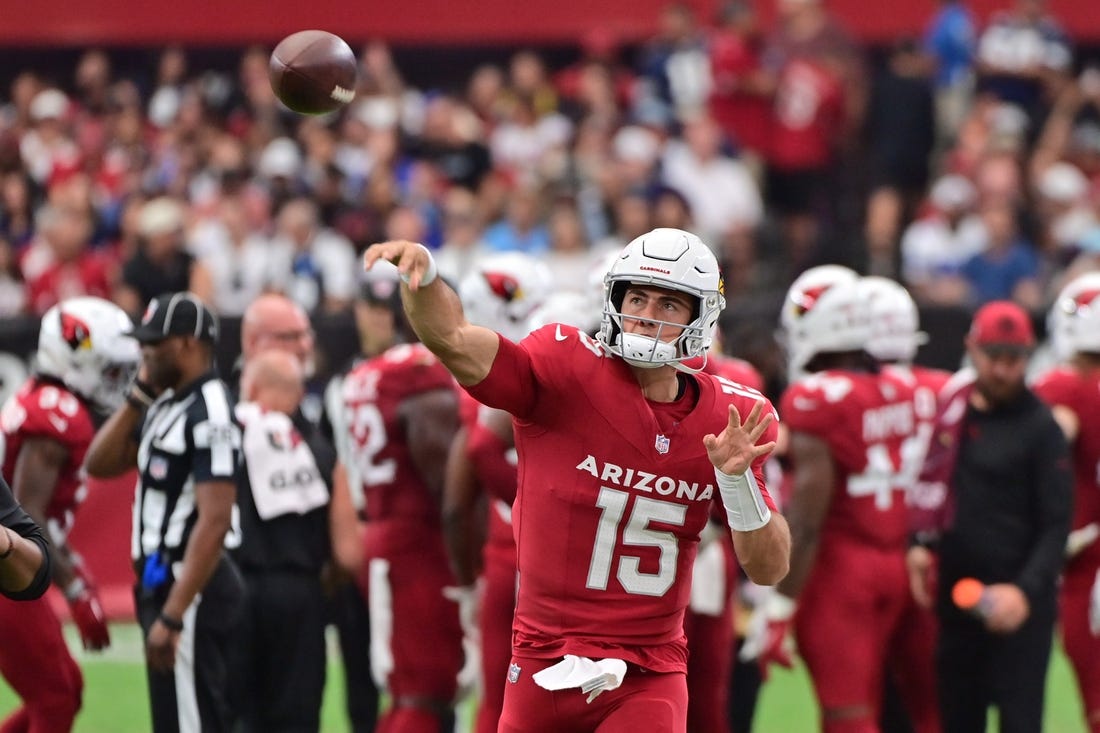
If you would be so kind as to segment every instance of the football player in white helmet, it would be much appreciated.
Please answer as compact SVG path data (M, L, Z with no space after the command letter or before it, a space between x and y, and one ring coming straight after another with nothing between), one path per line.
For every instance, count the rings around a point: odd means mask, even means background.
M528 334L528 319L550 294L553 285L550 271L540 262L531 256L520 252L504 252L487 257L478 262L462 280L458 289L464 311L471 323L493 329L510 340L518 341Z
M371 246L363 259L368 270L379 258L397 264L405 284L402 294L412 327L471 395L484 404L512 413L520 480L513 509L519 583L500 729L514 732L573 727L623 733L660 728L683 732L687 726L686 649L682 628L694 557L716 495L721 497L738 558L751 580L770 586L785 575L789 559L789 534L767 491L762 466L775 444L774 412L766 398L728 381L687 368L684 361L704 355L723 302L721 274L714 253L697 237L682 230L656 229L630 242L606 275L608 294L598 338L559 323L531 333L518 344L468 320L455 293L442 282L430 250L417 243L396 240ZM601 693L618 688L611 700Z
M140 359L140 346L126 334L132 327L132 322L122 309L110 302L96 297L77 297L56 305L43 316L35 360L35 369L38 374L59 380L71 391L85 400L99 412L108 414L120 405L137 371Z
M1074 514L1066 548L1066 560L1060 588L1060 622L1063 645L1074 669L1082 699L1087 727L1095 731L1100 714L1100 542L1100 488L1097 481L1096 466L1100 464L1100 273L1093 272L1078 276L1065 285L1054 302L1048 317L1048 332L1060 364L1043 373L1033 385L1035 393L1048 404L1072 447L1074 466Z
M820 354L864 351L872 336L871 319L858 287L860 278L852 269L837 265L823 265L811 268L802 273L789 288L782 306L780 321L783 341L787 351L789 380L792 382L808 373L811 361Z
M647 369L670 366L689 372L683 361L706 355L720 313L725 305L721 275L717 261L710 249L697 236L675 229L655 229L627 246L611 266L606 276L604 315L598 339L610 352L622 358L632 366ZM687 325L632 312L624 305L629 296L639 285L653 286L687 294L691 317ZM625 328L626 322L632 322L641 328Z
M805 271L788 290L781 317L789 351L791 380L780 405L789 432L790 496L788 507L794 541L791 571L760 604L741 655L756 658L765 672L772 662L789 667L793 663L786 636L792 630L814 685L824 730L878 730L885 670L903 668L910 674L900 691L917 733L936 733L939 727L931 649L923 640L913 648L902 640L913 638L908 613L914 606L905 570L908 530L902 457L904 444L913 431L913 387L885 370L866 352L872 337L871 308L858 275L847 268L828 264ZM845 655L832 653L838 643L846 645Z
M139 365L140 349L136 342L124 335L133 325L124 312L112 303L91 296L63 301L46 312L41 322L35 372L0 410L0 459L3 475L26 512L51 535L52 580L67 600L85 649L100 650L111 643L106 620L92 575L66 541L76 512L86 492L82 464L97 425L94 412L106 413L122 402ZM0 670L24 702L13 714L32 729L69 730L81 703L81 674L62 637L60 622L45 599L17 604L0 598Z
M553 293L533 312L528 321L528 331L534 331L550 324L561 324L574 327L593 336L600 327L601 322L600 313L591 307L591 299L579 293L567 291Z

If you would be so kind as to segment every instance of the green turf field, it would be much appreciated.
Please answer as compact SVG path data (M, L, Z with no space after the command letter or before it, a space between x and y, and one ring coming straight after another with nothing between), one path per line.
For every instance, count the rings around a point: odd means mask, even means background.
M84 707L75 725L77 733L146 733L149 729L149 717L139 635L135 625L115 625L111 627L113 647L105 653L98 655L76 653L85 677ZM762 691L754 733L808 733L817 730L817 720L808 680L803 670L791 672L777 670ZM1065 658L1057 652L1048 679L1048 692L1045 730L1054 733L1085 733L1079 710L1078 696ZM325 733L344 733L348 730L342 715L344 694L338 665L332 664L326 689L322 728ZM15 699L9 688L0 683L0 712L5 714L15 706ZM71 646L80 644L72 628L66 628L66 634Z

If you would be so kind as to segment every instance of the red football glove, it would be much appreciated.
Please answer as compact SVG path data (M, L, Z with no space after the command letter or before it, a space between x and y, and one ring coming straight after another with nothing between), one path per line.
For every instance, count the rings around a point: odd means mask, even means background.
M795 602L789 598L773 591L760 604L749 623L745 641L740 652L740 660L745 661L756 660L764 680L768 679L770 665L774 663L788 669L793 667L793 645L790 638L790 630L795 609Z
M81 564L74 565L77 576L67 587L64 594L69 604L72 617L77 626L86 650L102 650L110 645L110 638L106 618L90 576Z

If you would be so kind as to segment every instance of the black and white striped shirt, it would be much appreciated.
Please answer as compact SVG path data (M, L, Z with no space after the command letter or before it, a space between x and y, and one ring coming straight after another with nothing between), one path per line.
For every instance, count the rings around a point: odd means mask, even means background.
M131 550L134 562L144 562L145 558L160 550L169 563L181 560L197 515L195 500L195 484L211 481L226 481L236 484L241 461L241 432L233 416L232 402L226 386L212 370L178 392L169 389L149 408L140 429L138 459L139 479L135 493ZM239 542L237 510L234 506L233 528L225 541L228 548Z

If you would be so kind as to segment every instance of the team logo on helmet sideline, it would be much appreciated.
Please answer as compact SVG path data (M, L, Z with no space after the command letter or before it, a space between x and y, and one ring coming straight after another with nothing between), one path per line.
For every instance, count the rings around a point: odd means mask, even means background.
M802 315L811 310L821 296L833 285L831 284L805 289L801 294L795 294L791 296L795 303L797 315Z
M517 279L509 274L493 272L485 272L484 277L491 291L505 301L509 303L523 297L522 289Z
M91 348L91 331L87 324L76 316L61 310L60 314L61 336L72 350Z

